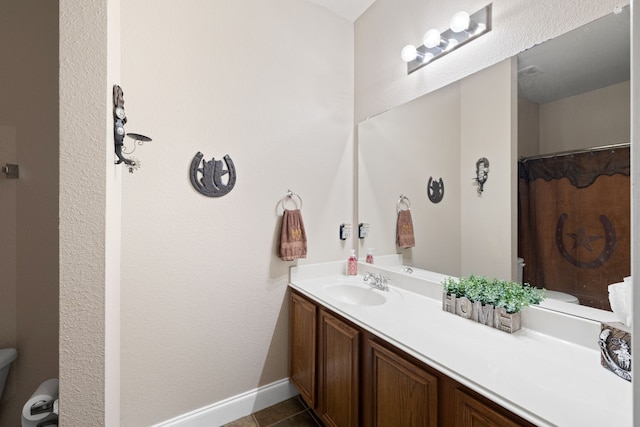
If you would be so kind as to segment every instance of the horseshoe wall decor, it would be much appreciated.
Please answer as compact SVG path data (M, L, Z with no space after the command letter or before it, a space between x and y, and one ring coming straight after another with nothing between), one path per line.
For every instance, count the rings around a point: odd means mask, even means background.
M583 228L576 233L565 233L564 228L568 218L568 214L564 213L558 219L555 238L557 248L564 259L576 267L584 269L591 269L598 268L607 262L611 257L617 246L617 238L614 226L608 218L604 215L600 215L599 218L604 230L604 236L587 236ZM594 259L587 261L579 260L572 255L566 247L563 240L563 235L568 235L575 239L576 242L575 247L588 245L589 242L603 238L605 239L604 247L600 254Z
M431 176L428 181L427 190L427 194L430 201L434 203L439 203L443 199L444 193L444 186L442 178L439 179L439 181L435 181Z
M228 155L223 156L227 169L223 169L223 162L214 158L209 161L203 161L204 155L199 151L193 158L190 169L190 176L193 187L202 194L209 197L220 197L226 195L234 188L236 181L236 172L234 163ZM222 181L222 176L229 174L228 180L225 185ZM198 166L202 163L202 167Z

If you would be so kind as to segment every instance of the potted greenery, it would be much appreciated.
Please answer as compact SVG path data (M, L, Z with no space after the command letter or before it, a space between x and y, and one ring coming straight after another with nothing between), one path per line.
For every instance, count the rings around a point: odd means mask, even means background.
M463 317L485 324L510 333L520 329L522 308L532 304L539 304L544 298L544 289L538 289L527 284L501 280L495 278L491 281L484 277L471 275L467 278L462 276L460 279L450 278L445 279L443 283L443 310L451 312Z

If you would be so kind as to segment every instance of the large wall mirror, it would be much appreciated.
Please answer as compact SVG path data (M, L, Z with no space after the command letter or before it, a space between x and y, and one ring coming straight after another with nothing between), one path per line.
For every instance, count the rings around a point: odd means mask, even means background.
M523 52L518 56L360 123L358 129L358 220L370 225L369 235L360 241L361 252L374 247L376 255L402 254L405 265L458 276L472 273L524 281L553 291L549 296L608 311L607 286L630 275L630 190L629 186L630 96L630 15L628 7ZM396 243L397 211L409 208L401 196L410 203L416 245L402 250ZM488 180L479 193L475 163L483 157L489 161Z

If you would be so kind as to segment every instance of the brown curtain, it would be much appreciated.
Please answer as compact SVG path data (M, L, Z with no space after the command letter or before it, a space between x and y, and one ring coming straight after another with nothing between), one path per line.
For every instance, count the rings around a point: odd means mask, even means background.
M523 275L523 280L535 286L568 293L577 297L581 304L603 309L610 310L608 299L608 284L619 282L630 273L630 148L618 149L523 161L519 162L519 221L518 252L526 264Z

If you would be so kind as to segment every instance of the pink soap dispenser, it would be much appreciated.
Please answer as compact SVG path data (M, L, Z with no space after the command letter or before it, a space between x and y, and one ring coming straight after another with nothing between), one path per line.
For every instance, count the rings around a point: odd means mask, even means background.
M351 249L351 254L347 261L347 275L352 276L358 275L357 274L357 260L355 252L355 249Z
M373 248L368 248L368 251L366 257L366 263L373 264L374 262L373 252Z

